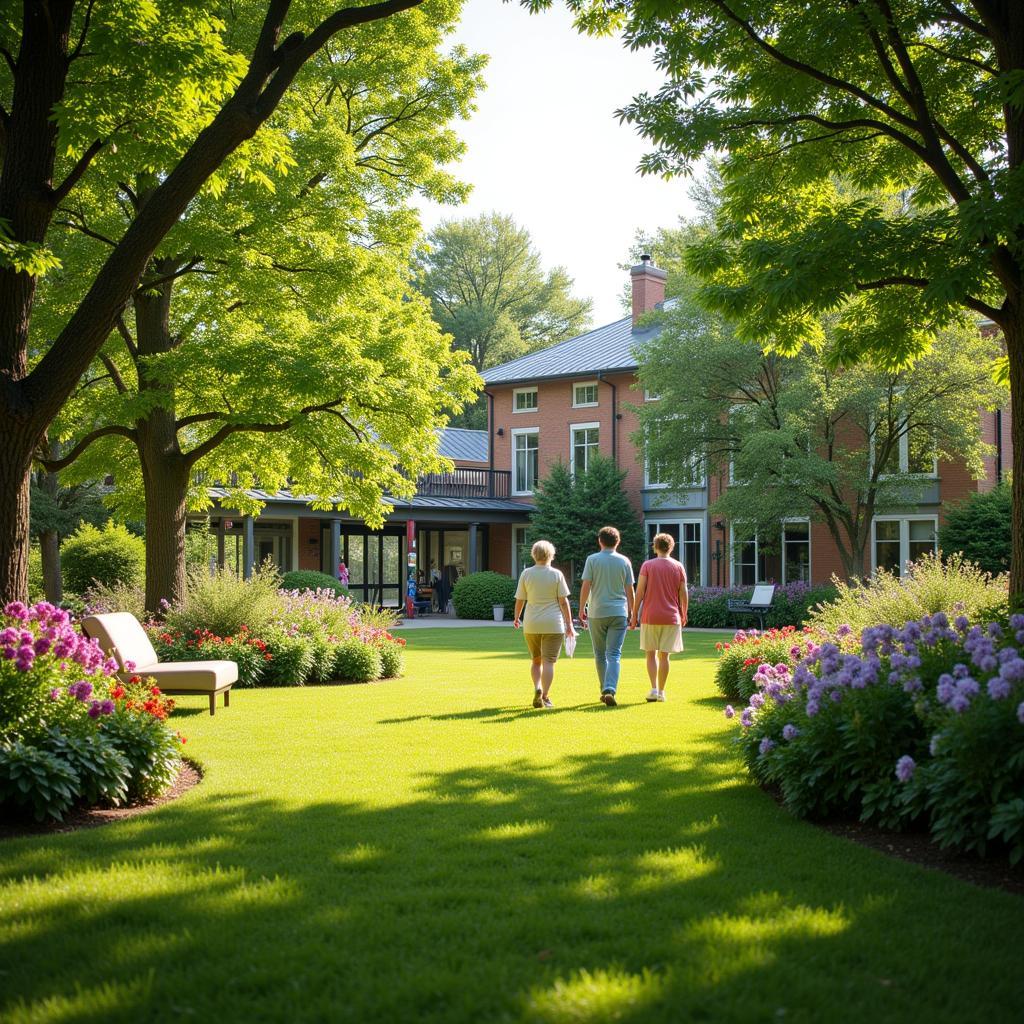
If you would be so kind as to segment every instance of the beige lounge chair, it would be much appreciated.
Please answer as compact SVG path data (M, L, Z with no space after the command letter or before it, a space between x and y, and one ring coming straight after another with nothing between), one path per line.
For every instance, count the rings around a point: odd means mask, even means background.
M97 640L104 652L118 661L120 678L127 679L133 674L152 679L164 694L171 695L209 694L210 715L215 713L216 694L224 692L224 707L229 706L229 690L238 678L237 664L228 660L219 660L159 663L156 653L143 627L131 613L122 612L90 616L83 619L81 626L86 636ZM127 662L135 663L133 672L124 669Z

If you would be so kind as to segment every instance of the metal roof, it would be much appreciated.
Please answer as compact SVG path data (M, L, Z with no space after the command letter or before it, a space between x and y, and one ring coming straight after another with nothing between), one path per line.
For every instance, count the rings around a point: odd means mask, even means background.
M386 503L396 508L505 511L522 513L533 511L533 505L525 502L496 498L465 498L417 496L407 499L387 496ZM314 496L293 494L287 490L269 492L259 489L245 489L245 495L261 502L310 506L316 500ZM221 487L208 487L207 491L210 498L222 503L230 497L230 491Z
M441 431L439 451L441 455L453 460L486 463L489 457L488 448L488 435L486 430L475 430L449 427Z
M481 375L488 385L505 384L554 378L590 375L600 372L635 371L638 365L634 350L660 333L660 325L649 326L642 329L633 329L631 315L620 320L498 366L485 370ZM662 308L670 308L675 300L668 300Z

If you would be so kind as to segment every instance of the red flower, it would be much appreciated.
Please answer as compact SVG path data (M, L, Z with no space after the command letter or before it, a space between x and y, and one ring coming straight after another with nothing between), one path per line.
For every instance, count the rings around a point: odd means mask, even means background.
M129 683L133 685L141 684L142 680L141 676L137 675L132 675L130 678Z
M154 696L160 696L161 690L155 685L150 688L150 693Z
M267 653L263 656L266 662L272 661L273 659L271 654Z
M110 692L111 699L117 700L123 698L126 692L122 686L115 686Z

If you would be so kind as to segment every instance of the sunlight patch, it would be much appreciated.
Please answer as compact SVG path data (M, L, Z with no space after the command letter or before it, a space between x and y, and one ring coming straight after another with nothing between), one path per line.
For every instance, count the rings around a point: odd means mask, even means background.
M708 875L719 869L720 865L717 859L707 856L703 847L695 846L688 846L647 852L636 859L635 864L640 874L636 881L636 886L641 889L661 885L675 881L687 881Z
M542 821L524 821L520 822L511 822L485 829L478 833L479 838L491 840L504 840L527 837L542 834L550 829L549 823Z
M608 809L608 814L628 814L633 813L637 810L635 804L629 800L622 800L611 805Z
M575 894L585 899L600 900L613 898L618 895L618 889L612 877L606 874L596 874L579 880L572 887Z
M352 865L363 865L382 858L385 854L385 850L381 847L370 844L361 843L346 850L339 851L335 856L336 863Z
M645 970L640 975L614 969L591 972L582 969L567 980L559 979L547 990L535 990L527 1000L526 1017L550 1024L603 1024L635 1018L637 1012L648 1008L660 998L664 990L664 979Z

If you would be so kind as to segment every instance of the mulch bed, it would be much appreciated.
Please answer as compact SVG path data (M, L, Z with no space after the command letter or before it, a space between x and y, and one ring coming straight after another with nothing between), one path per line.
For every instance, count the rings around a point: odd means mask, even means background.
M65 833L106 824L144 813L179 797L201 781L202 772L198 765L188 760L183 759L178 778L168 791L155 799L137 802L117 808L75 808L60 822L37 822L29 820L18 822L0 822L0 840L22 837Z
M984 859L972 855L955 853L941 849L925 832L893 832L858 822L829 822L820 824L826 831L894 857L928 868L945 872L977 886L1000 889L1024 897L1024 862L1012 867L1005 857Z

